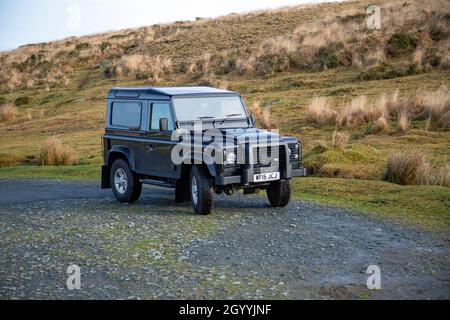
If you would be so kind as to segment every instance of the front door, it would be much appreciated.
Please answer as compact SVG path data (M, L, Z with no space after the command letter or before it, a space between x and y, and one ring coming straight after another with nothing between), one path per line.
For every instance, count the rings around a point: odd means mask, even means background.
M171 152L174 144L171 140L172 131L174 130L174 121L169 102L153 102L150 106L150 114L148 136L147 134L148 139L145 143L145 171L151 175L163 177L175 177L176 173L175 168L171 160ZM168 131L160 131L159 124L161 118L168 118Z

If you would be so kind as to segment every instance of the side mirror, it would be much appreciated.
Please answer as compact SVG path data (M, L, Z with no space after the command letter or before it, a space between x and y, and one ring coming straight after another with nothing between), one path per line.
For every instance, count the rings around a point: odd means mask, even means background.
M168 129L168 119L166 118L160 118L159 121L159 130L162 131L167 131Z

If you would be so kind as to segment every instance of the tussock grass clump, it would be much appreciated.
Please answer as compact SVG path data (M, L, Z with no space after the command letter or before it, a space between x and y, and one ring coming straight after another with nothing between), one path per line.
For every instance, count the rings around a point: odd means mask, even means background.
M417 174L418 169L426 162L424 153L416 152L414 153L397 153L391 154L388 158L387 166L386 171L382 180L402 185L412 185L416 184Z
M0 121L5 122L9 122L14 121L16 117L18 114L18 110L16 106L14 104L10 103L6 103L0 106Z
M50 166L67 165L71 165L76 163L76 159L75 152L70 148L64 146L60 138L53 136L45 141L41 147L37 157L38 159L38 164L43 166L46 165Z
M331 124L335 124L337 116L337 111L331 108L330 104L330 100L326 97L314 97L310 103L308 108L307 115L307 119L312 122L320 125Z
M450 165L446 165L441 167L437 167L433 166L426 160L426 156L420 152L416 152L412 153L395 153L390 155L388 159L386 171L382 180L402 185L437 185L450 187Z
M390 126L388 122L385 117L382 116L377 120L374 122L374 126L373 133L377 134L378 133L388 133L390 130Z
M405 112L403 112L398 115L398 119L397 119L399 131L402 133L406 133L409 131L410 127L410 121L407 113Z
M18 164L20 160L20 157L16 155L0 153L0 168L3 167L7 167L14 166Z
M333 148L340 149L344 149L346 148L350 137L349 136L347 133L340 132L334 131L332 136L331 147Z
M450 165L446 165L441 167L435 167L425 161L417 170L416 179L417 184L424 185L432 185L445 186L450 188Z
M437 121L438 125L442 127L450 127L450 92L446 86L441 86L437 91L431 92L426 93L423 97L423 109L427 116Z

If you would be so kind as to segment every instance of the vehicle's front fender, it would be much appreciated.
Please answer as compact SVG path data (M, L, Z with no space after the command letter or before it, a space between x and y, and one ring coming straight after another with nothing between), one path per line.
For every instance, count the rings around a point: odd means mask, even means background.
M206 166L211 176L214 177L216 176L216 167L214 161L205 161L204 156L202 153L198 153L190 152L186 154L182 163L194 165L197 164L201 165L202 164Z

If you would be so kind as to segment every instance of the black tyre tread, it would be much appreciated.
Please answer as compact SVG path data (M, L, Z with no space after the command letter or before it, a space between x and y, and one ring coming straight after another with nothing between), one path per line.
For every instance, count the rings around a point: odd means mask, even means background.
M113 192L117 200L122 203L132 203L138 200L141 194L142 190L142 184L139 180L139 177L133 172L131 170L128 164L124 159L118 159L113 162L110 173L110 179L111 185L113 189ZM127 175L129 188L126 193L122 196L123 195L119 195L115 192L114 179L114 174L117 168L123 168Z
M291 185L289 180L283 180L271 183L270 187L266 190L269 201L272 207L284 207L288 205L290 201L291 195Z
M208 179L208 173L204 167L200 166L194 166L191 172L189 186L192 180L192 175L196 175L197 179L198 193L198 202L196 207L192 200L192 204L193 208L197 214L202 215L207 215L211 213L213 205L213 197L210 183Z

